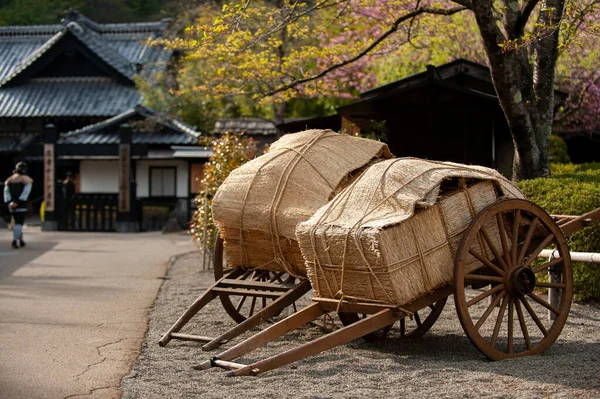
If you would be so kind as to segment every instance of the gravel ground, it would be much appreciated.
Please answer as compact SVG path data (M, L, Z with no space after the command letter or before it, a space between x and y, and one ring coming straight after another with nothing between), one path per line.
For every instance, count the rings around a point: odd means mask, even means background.
M123 398L222 398L235 397L258 398L367 398L403 395L422 398L600 398L600 306L573 304L568 321L558 341L542 355L495 362L489 361L475 349L462 330L451 297L439 319L427 335L419 339L407 341L386 341L373 344L358 340L301 361L255 377L227 377L225 371L217 368L204 371L195 371L190 367L207 359L212 353L202 351L198 343L172 340L164 349L157 344L161 336L196 297L214 282L212 271L202 271L200 253L190 253L177 258L172 264L153 308L145 343L130 375L123 379ZM325 334L324 328L317 321L239 359L242 364L259 360ZM207 306L181 331L203 335L215 335L226 331L235 325L216 300ZM304 305L310 298L303 298Z

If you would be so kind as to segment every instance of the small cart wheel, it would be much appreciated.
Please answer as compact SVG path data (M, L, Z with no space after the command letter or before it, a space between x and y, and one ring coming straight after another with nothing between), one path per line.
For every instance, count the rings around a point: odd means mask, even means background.
M406 317L399 320L399 339L410 339L419 338L428 332L440 315L447 301L446 297L414 313L412 317ZM375 342L387 339L392 331L394 323L380 330L366 335L362 337L366 342ZM343 325L347 326L354 323L363 318L367 317L367 315L354 313L340 312L338 315Z
M529 201L518 199L509 199L495 202L484 209L475 217L465 232L456 255L454 271L454 295L458 317L467 336L482 353L493 360L538 354L547 349L556 341L566 322L573 294L572 267L568 246L561 230L545 211ZM546 247L556 248L559 256L549 261L537 260L539 253ZM557 290L559 300L553 305L541 297L548 289Z
M241 323L270 304L274 299L271 298L220 293L219 298L223 307L230 317L238 323ZM262 282L276 282L284 284L294 284L297 282L295 277L283 272L275 272L263 270L248 270L236 278L239 280ZM213 262L215 281L217 281L234 269L227 267L223 244L223 240L218 234L213 255ZM293 305L295 310L295 303Z

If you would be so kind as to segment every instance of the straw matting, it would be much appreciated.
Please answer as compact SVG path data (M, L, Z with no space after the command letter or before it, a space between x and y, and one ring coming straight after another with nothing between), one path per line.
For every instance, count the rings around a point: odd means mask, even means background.
M296 233L316 296L340 299L370 301L398 305L405 304L452 280L454 260L459 243L465 230L476 214L487 205L496 201L500 196L522 198L522 193L496 171L488 168L408 158L401 158L381 162L372 166L351 185L315 213L311 219L298 225ZM489 259L493 259L491 252L484 242L478 241L472 249ZM492 225L487 228L494 245L501 245L497 227ZM474 259L467 264L467 272L481 266Z
M245 268L287 272L296 276L306 276L304 261L296 240L295 230L298 223L307 220L337 192L352 182L368 164L380 158L392 158L386 144L380 142L336 133L330 130L309 130L303 132L285 135L271 146L269 152L233 171L218 190L213 201L213 217L225 242L225 252L230 266Z

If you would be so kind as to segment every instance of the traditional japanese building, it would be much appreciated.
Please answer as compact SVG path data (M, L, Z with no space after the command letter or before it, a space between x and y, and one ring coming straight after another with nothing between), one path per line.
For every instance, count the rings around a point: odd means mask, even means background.
M512 168L514 148L509 128L495 92L489 70L486 66L462 59L439 66L428 66L426 71L380 87L361 93L358 101L336 109L342 119L342 129L351 132L359 131L376 135L384 135L391 151L397 156L407 156L488 166L507 174ZM565 93L555 91L555 110L559 107L566 97Z
M45 199L47 227L80 230L138 230L158 227L159 221L150 226L148 221L149 209L156 213L159 206L173 208L178 201L185 201L188 207L200 179L202 165L210 151L197 146L199 133L193 128L141 105L142 97L135 84L137 78L150 78L167 67L172 51L149 44L149 40L163 37L169 21L111 24L99 24L75 11L69 11L62 23L54 25L0 27L0 167L0 177L3 181L10 173L15 162L26 160L35 183L31 197L34 213ZM71 224L59 219L68 211L62 208L59 183L68 171L75 175L78 220ZM110 215L93 214L88 211L93 208L110 209ZM96 205L90 203L95 197Z

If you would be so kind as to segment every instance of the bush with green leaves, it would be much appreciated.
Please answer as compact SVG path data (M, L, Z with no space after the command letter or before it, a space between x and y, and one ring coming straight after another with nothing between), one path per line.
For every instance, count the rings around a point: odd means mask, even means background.
M211 143L213 154L205 165L198 195L194 199L197 209L193 214L189 232L198 246L213 247L217 231L212 215L212 200L217 190L231 172L254 157L257 153L255 142L250 138L237 134L226 133Z
M566 163L570 162L570 158L568 154L567 146L565 142L562 138L554 134L550 136L549 151L550 162L555 163Z
M518 185L529 199L543 208L550 214L575 215L580 215L600 207L600 163L591 163L587 164L551 164L551 177L520 181ZM600 265L580 262L574 262L574 291L577 298L581 300L600 300ZM568 239L570 250L577 252L600 252L600 221L574 234Z

